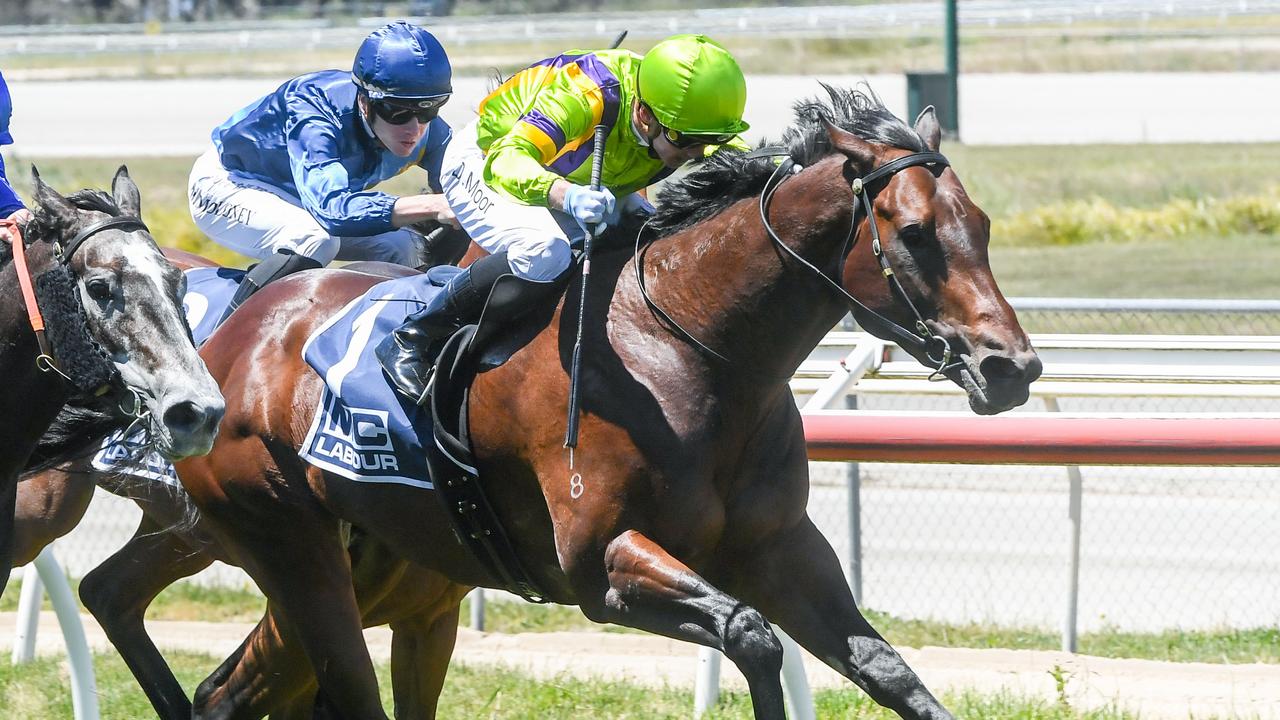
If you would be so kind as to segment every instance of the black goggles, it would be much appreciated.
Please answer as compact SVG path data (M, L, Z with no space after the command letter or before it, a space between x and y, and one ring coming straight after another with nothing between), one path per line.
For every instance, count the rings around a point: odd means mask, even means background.
M449 99L450 95L442 95L416 100L400 100L396 101L384 100L371 101L372 109L377 116L389 124L398 125L407 123L412 119L416 119L420 124L425 124L436 118L440 109Z
M687 133L672 129L665 126L660 126L662 134L671 145L680 149L685 149L701 145L722 145L728 143L735 137L737 133L703 134Z

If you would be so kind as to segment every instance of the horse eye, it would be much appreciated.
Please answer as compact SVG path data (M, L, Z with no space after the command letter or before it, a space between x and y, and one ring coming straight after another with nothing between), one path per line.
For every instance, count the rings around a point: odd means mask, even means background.
M87 282L86 288L90 296L94 299L100 301L108 301L112 299L113 295L111 283L104 279L94 279Z
M926 234L924 228L920 225L914 224L903 227L899 230L898 234L904 243L914 245L922 243L926 238Z

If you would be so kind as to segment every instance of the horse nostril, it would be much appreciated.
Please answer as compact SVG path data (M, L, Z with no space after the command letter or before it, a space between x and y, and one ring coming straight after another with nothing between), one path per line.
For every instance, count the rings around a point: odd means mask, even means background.
M1020 376L1022 371L1018 364L1010 357L998 355L992 355L983 359L980 364L981 374L989 380L1009 380Z
M1039 377L1042 371L1042 362L1036 353L1020 353L1011 357L1006 355L991 355L983 359L980 363L980 371L988 380L1005 381L1023 381L1028 383L1032 382Z
M162 420L167 427L174 431L183 432L188 432L200 426L204 422L205 414L193 401L181 401L169 407L163 414Z

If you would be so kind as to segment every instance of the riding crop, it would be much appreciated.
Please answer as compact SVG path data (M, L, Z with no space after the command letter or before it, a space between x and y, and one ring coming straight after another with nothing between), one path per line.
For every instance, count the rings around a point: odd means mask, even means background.
M567 426L564 447L571 449L576 448L578 439L580 398L579 393L582 341L587 290L591 267L591 258L595 232L593 228L586 228L584 243L584 258L576 337L571 360L570 385ZM608 128L602 124L595 127L592 163L591 190L600 190L605 141Z

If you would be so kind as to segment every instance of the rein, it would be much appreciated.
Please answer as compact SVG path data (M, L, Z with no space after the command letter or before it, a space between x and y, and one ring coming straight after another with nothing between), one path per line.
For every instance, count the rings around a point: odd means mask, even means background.
M55 372L65 379L71 380L58 366L46 337L44 320L39 308L25 251L25 244L20 226L12 220L0 220L0 226L9 227L15 238L13 245L14 262L32 330L35 332L40 352L36 359L36 365L43 372ZM55 253L61 263L69 264L74 254L91 236L108 229L117 229L128 232L149 230L140 218L132 216L113 216L83 228L65 247L55 243Z
M945 379L945 372L963 361L952 362L952 350L945 339L929 330L922 315L902 286L883 251L877 224L873 215L871 185L910 167L920 166L947 167L951 163L939 152L916 152L888 162L853 180L851 186L855 198L849 234L840 255L840 268L855 244L860 211L866 215L872 238L872 250L893 295L911 311L915 318L914 332L873 310L845 290L841 284L786 245L768 220L768 208L777 189L798 167L785 149L765 147L750 152L749 157L784 157L765 184L760 195L759 206L761 221L771 242L803 267L819 277L854 310L861 311L869 321L862 324L879 330L905 348L918 350L936 366L928 378L935 381ZM640 241L643 227L637 237L633 257L639 289L646 303L660 318L703 353L725 364L733 364L729 359L700 341L657 305L647 291L643 275Z
M12 235L12 243L15 268L27 312L30 325L36 336L40 353L35 361L42 371L57 369L46 337L44 320L38 306L25 249L25 243L20 225L12 220L4 219L0 221L0 227L8 227Z

